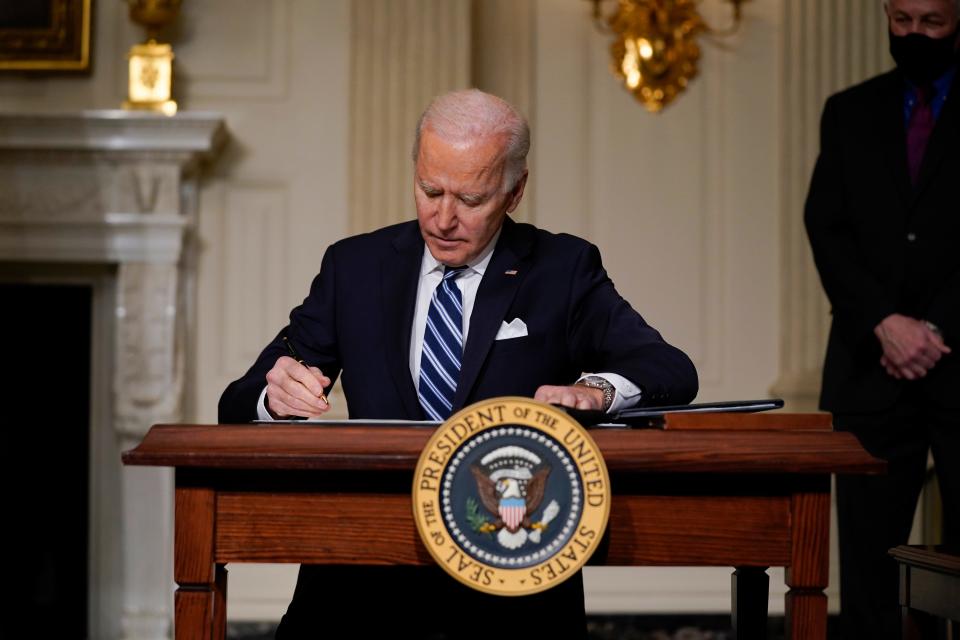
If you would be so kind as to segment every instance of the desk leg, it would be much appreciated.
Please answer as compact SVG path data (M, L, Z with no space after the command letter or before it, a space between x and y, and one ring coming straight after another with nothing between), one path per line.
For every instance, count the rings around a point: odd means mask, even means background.
M786 583L789 588L786 598L785 625L786 638L794 640L825 640L827 628L827 598L824 591L828 583L829 565L829 510L830 504L829 481L827 477L823 492L795 494L792 501L792 538L791 563L786 572Z
M227 574L224 564L214 564L214 525L216 496L210 488L177 486L175 498L175 557L174 577L178 587L175 596L175 640L223 640L225 636Z
M769 578L764 567L737 567L732 576L732 623L735 639L767 640L767 604L769 596Z
M902 640L920 640L924 637L923 632L924 628L930 629L936 627L931 622L930 616L919 611L913 610L906 606L901 606Z
M190 585L180 586L175 593L175 640L224 640L226 628L226 595L227 573L224 565L216 565L216 581L211 585Z

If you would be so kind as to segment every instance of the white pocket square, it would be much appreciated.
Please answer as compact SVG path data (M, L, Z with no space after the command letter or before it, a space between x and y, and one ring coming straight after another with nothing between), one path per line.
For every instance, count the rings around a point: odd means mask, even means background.
M527 336L528 332L526 324L519 318L515 318L510 323L502 322L501 326L495 338L497 341L517 338Z

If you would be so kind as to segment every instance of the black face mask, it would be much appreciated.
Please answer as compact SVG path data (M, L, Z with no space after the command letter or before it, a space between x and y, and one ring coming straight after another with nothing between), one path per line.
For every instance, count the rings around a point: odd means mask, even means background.
M928 85L941 76L959 59L955 46L957 33L956 28L953 33L947 36L935 39L922 34L914 33L903 36L897 36L890 32L889 37L889 46L890 52L898 67L910 82L917 86Z

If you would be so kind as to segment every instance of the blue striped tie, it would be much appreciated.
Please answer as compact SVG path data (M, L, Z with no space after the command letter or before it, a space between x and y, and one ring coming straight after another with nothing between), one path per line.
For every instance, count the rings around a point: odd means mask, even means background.
M433 420L442 421L449 417L452 411L452 404L459 379L463 347L463 313L461 292L454 281L466 267L447 267L440 283L434 291L428 313L423 342L418 390L419 401L428 417Z

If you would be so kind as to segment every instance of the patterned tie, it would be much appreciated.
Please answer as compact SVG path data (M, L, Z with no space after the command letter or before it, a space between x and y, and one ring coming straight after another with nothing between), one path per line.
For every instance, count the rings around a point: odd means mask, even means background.
M907 126L907 155L908 167L911 183L916 186L927 144L935 123L931 102L933 95L933 86L916 87L916 102L911 113Z
M452 404L459 379L463 346L463 313L461 292L454 281L467 267L447 267L440 283L434 291L428 313L423 342L418 391L419 400L429 419L441 421L449 417L452 411Z

